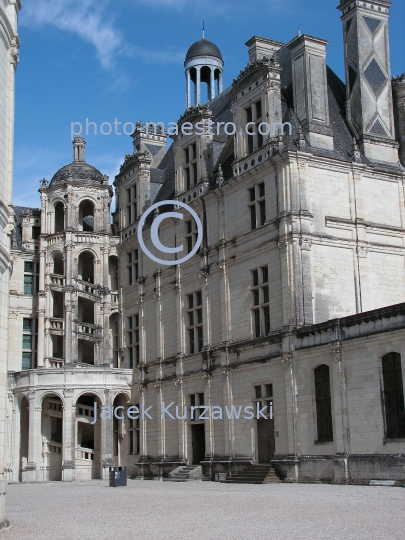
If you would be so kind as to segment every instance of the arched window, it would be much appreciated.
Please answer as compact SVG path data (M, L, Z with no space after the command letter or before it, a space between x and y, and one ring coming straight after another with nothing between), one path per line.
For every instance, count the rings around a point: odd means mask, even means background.
M331 401L330 382L329 367L326 365L320 365L314 370L315 384L316 405L318 442L326 442L333 441L333 429L332 418Z
M58 202L55 204L54 211L54 233L62 232L63 231L65 226L64 223L65 213L64 206L62 202Z
M80 253L78 261L78 279L89 282L90 283L94 283L94 255L90 252L85 251Z
M386 420L386 432L387 438L405 438L405 419L404 398L401 359L401 354L393 352L384 356L382 360L384 391L385 414Z
M92 202L88 200L85 200L80 203L79 210L79 225L83 231L88 231L86 232L94 231L94 206Z
M53 257L53 273L57 275L64 276L64 263L63 254L60 252L56 252Z

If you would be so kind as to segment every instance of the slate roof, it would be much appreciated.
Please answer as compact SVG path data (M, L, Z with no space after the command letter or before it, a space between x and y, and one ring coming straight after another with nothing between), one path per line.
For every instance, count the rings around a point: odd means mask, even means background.
M341 161L349 162L353 160L352 153L353 137L347 124L345 107L346 99L346 86L331 69L327 66L327 76L330 124L333 132L334 146L333 150L325 150L309 146L307 140L307 150L317 156L335 159ZM286 134L284 138L285 147L291 150L298 150L297 137L300 124L293 107L293 98L291 52L286 44L278 53L278 60L282 68L281 77L281 93L283 122L290 122L294 128L292 136ZM222 168L225 181L229 180L233 177L232 164L234 157L234 137L222 133L218 136L214 134L213 141L214 161L212 182L213 184L220 163ZM158 169L164 171L162 177L164 181L152 203L173 198L175 191L175 178L173 150L170 146ZM233 118L231 111L231 101L229 95L232 90L232 86L208 103L213 115L212 122L231 122ZM364 164L385 172L398 172L399 165L385 164L372 162L362 155L361 158ZM253 77L261 69L259 65L256 69L249 70L241 81ZM193 47L202 42L198 42L190 48L188 55Z
M70 175L73 179L73 181L77 181L81 183L86 183L90 184L94 183L98 184L102 184L104 180L102 173L94 167L84 162L75 161L70 164L63 167L56 172L50 183L51 186L64 183Z
M201 40L194 43L188 50L186 57L185 62L195 57L202 57L209 56L217 58L222 60L222 56L220 50L215 44L208 40L202 38Z

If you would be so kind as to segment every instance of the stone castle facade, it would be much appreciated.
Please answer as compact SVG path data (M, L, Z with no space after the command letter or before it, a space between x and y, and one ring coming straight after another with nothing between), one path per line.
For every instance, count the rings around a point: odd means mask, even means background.
M220 472L231 474L249 463L271 463L285 481L367 482L374 478L404 481L405 425L403 378L405 367L405 250L405 77L391 80L388 25L390 1L340 1L344 33L346 85L326 66L326 40L301 34L286 44L255 36L247 42L249 62L226 91L221 91L223 60L218 47L203 38L191 47L186 57L187 107L178 124L205 125L203 135L174 136L168 151L166 130L147 128L139 121L133 134L134 152L127 155L115 180L116 208L110 225L111 188L106 177L84 161L84 138L74 138L74 160L41 185L41 209L15 208L16 224L12 247L14 268L10 289L9 395L7 469L10 482L105 478L110 465L126 465L130 474L139 477L164 477L181 465L199 465L207 479ZM191 205L203 225L203 240L197 254L181 265L172 264L151 245L151 222L160 215L159 237L162 244L193 251L198 233L195 221L176 203L157 209L147 221L142 235L149 250L169 263L154 263L140 248L137 232L139 220L151 204L169 200ZM273 411L272 418L203 418L200 409L190 418L190 407L244 408L260 406ZM102 406L127 412L131 406L150 411L152 418L95 417ZM209 132L210 122L237 126L234 134ZM275 134L260 134L263 121L281 127ZM207 83L209 102L202 106L202 85ZM184 219L161 218L174 208ZM249 121L255 129L249 135L244 128ZM161 413L171 403L170 415Z
M19 0L4 0L0 5L0 114L0 258L0 530L9 526L5 513L5 491L6 487L5 462L7 399L7 387L8 325L9 287L10 278L12 271L12 264L10 252L11 232L14 226L14 221L12 205L13 151L14 131L14 105L15 95L14 91L15 73L19 57L18 51L19 39L17 31L18 21L18 13L21 6Z

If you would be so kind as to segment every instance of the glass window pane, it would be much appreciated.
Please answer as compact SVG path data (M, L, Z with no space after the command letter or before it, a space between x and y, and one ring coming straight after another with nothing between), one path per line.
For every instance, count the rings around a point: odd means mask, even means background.
M256 201L255 200L255 188L251 188L250 190L249 188L250 198L250 202Z
M262 283L264 284L268 282L268 267L266 266L261 269L262 271Z
M254 205L250 207L250 211L251 227L252 230L256 229L257 224L256 223L256 209L255 205Z
M263 292L263 303L268 303L269 301L269 287L267 286L262 288Z
M22 370L27 370L31 369L31 353L22 352Z
M265 185L266 184L262 183L261 184L260 183L258 187L259 189L259 196L260 198L265 196Z
M256 115L257 119L260 119L262 116L262 106L261 101L258 101L256 104Z
M24 272L29 273L33 273L34 271L34 263L30 262L24 262Z
M265 387L265 397L272 397L273 393L272 386L272 384L266 384Z
M22 347L23 349L27 349L30 350L32 345L32 339L31 335L29 335L23 334Z
M26 332L31 332L32 330L32 319L26 318L24 318L23 321L23 331Z
M201 351L203 348L203 326L202 328L201 326L197 328L198 340L198 351Z
M188 297L188 308L191 309L193 308L193 303L194 299L193 294L187 295Z
M254 302L254 306L258 306L260 304L259 297L259 290L257 289L256 288L253 292Z
M258 275L258 270L253 270L252 273L253 281L253 285L254 287L258 286L259 282Z
M254 313L254 327L255 337L260 337L261 333L260 322L260 314L259 310L255 310Z
M259 385L254 387L255 393L255 397L256 399L260 399L262 397L261 394L261 385Z
M266 220L266 212L265 201L261 201L260 204L260 223L262 227L265 224Z
M270 330L270 311L268 306L267 306L263 308L264 327L264 329L265 335L269 334Z
M201 306L202 304L202 296L201 291L197 291L199 292L196 292L196 306Z

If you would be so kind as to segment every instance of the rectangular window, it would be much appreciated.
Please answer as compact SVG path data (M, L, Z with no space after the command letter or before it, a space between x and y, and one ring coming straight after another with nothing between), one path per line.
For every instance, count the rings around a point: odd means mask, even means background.
M186 191L197 185L198 181L197 148L197 144L195 143L185 148L185 155L184 178L184 187Z
M203 346L203 324L202 301L202 296L201 291L197 291L197 292L187 295L187 300L186 304L188 307L187 312L187 320L188 324L187 326L189 346L189 353L193 354L202 350Z
M139 363L140 359L140 338L139 317L139 313L128 318L128 328L127 337L128 341L127 345L128 353L129 369L133 369L137 367Z
M385 418L386 422L386 436L390 439L405 438L405 410L403 384L402 366L401 355L395 352L391 352L382 358L383 377L384 389Z
M140 422L139 418L137 419L129 419L129 430L128 428L130 445L129 446L129 455L140 455ZM139 408L139 404L136 404L135 407Z
M37 344L38 340L37 333L37 320L32 318L23 318L22 350L22 370L27 370L36 368L37 362Z
M252 314L253 334L256 338L268 335L271 329L270 324L270 315L268 275L268 267L267 266L252 270L252 285L251 289L252 293Z
M317 417L317 428L318 442L328 442L333 441L333 432L331 400L330 383L329 366L325 365L320 365L314 370L315 386L316 407Z
M39 263L35 262L31 262L25 261L24 264L24 295L37 295L39 288Z
M199 408L204 406L204 393L196 393L198 394L194 394L190 395L190 419L194 421L199 421L200 419L200 415L203 416L203 411L200 411ZM197 409L193 411L191 411L191 407L197 407Z
M138 218L137 213L137 190L135 185L126 190L127 194L126 218L126 222L125 226L128 226L136 222L137 218Z
M186 223L186 230L187 232L185 238L186 238L187 248L187 252L190 253L194 247L197 241L198 237L198 231L196 223L194 219L192 219L184 223Z
M251 230L253 230L266 224L266 215L265 192L265 187L264 182L252 188L249 189L249 196L250 222Z
M273 418L273 384L260 384L253 387L254 396L252 402L256 411L257 403L261 409L266 408L262 413L271 418Z
M127 253L127 265L128 287L136 283L139 277L139 263L138 258L139 254L137 249Z

